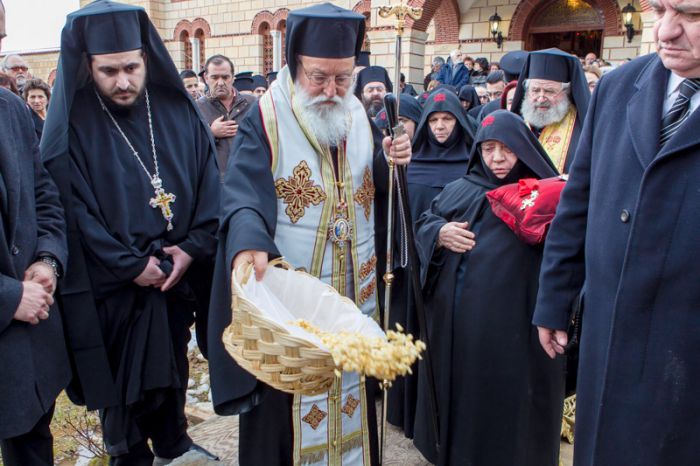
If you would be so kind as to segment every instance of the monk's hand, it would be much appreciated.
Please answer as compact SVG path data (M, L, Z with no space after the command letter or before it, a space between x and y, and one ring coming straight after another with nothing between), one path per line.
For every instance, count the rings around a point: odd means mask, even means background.
M49 318L49 307L53 304L54 300L50 293L47 292L41 284L33 281L22 281L23 291L20 303L14 315L14 319L36 325L41 320Z
M239 265L246 263L253 264L257 281L261 281L263 278L268 265L268 253L263 251L245 250L238 253L233 260L232 271L234 274Z
M56 288L57 279L53 268L49 265L41 261L37 261L30 266L25 272L24 277L24 281L31 281L41 285L48 294L53 294Z
M468 230L469 222L448 222L440 229L438 237L438 246L446 248L451 251L457 253L464 253L472 250L475 246L475 235L472 231Z
M145 287L149 286L158 287L162 286L166 279L166 276L159 266L160 262L157 258L151 256L146 266L139 276L132 280L139 286Z
M212 122L210 126L212 132L215 138L219 139L232 137L236 134L238 127L235 121L231 120L224 120L223 115Z
M173 269L170 275L162 285L160 290L164 292L167 291L177 284L184 275L193 261L193 258L178 246L169 246L163 248L163 252L171 256L173 263Z
M411 141L407 133L393 139L390 137L383 138L383 147L384 153L388 155L389 158L393 160L396 165L407 165L410 163L412 154Z
M556 330L538 326L537 328L540 342L542 347L549 357L553 359L555 358L557 354L565 354L565 348L568 342L568 336L566 332L562 330Z

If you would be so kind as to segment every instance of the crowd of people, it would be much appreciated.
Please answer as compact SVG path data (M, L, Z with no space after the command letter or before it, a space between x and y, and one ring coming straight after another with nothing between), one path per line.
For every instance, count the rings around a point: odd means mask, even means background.
M167 464L191 450L214 462L216 455L195 444L189 436L185 410L188 369L187 349L194 327L200 352L208 359L214 411L240 418L239 461L242 466L307 465L378 465L377 382L344 372L326 394L292 395L273 389L237 365L221 340L231 321L231 271L251 263L256 280L263 280L269 261L279 257L315 276L354 301L364 315L377 319L385 312L382 276L393 270L390 323L427 342L431 355L389 389L388 417L432 464L448 466L557 466L564 397L577 394L574 465L693 465L699 453L700 376L699 189L700 111L700 3L696 0L652 0L656 52L614 68L591 53L581 58L557 49L508 52L497 62L463 56L459 49L434 59L421 93L404 79L393 83L387 71L362 50L366 17L328 3L291 11L287 20L284 68L265 76L236 71L232 57L209 56L201 70L178 70L144 9L107 0L96 0L68 16L61 43L61 63L52 86L35 77L20 54L4 57L0 82L0 347L5 360L0 370L0 444L4 465L53 465L52 417L57 396L64 389L73 402L99 412L103 441L112 466ZM387 240L402 244L401 225L408 218L415 258L386 264ZM406 198L389 198L390 162L405 171ZM388 219L389 203L404 200L407 208ZM401 103L395 122L388 93ZM4 36L5 9L0 1L0 38ZM388 222L395 222L396 238L387 238Z

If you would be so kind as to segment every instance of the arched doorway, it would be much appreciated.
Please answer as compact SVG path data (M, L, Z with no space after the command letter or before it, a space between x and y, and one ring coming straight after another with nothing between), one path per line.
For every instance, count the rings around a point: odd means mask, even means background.
M533 12L526 27L525 48L529 50L537 50L546 48L555 47L579 56L585 56L588 52L593 52L600 56L602 51L603 34L605 25L602 13L585 0L554 0L543 2L540 7Z

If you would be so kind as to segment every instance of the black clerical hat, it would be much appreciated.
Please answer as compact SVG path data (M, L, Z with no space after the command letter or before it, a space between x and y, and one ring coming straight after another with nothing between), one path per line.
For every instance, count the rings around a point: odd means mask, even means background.
M341 58L358 57L364 40L365 28L365 16L329 3L324 3L305 8L291 11L287 17L286 38L286 59L292 78L296 77L296 55L302 55L321 58Z
M252 78L254 85L254 89L261 88L259 87L264 87L266 90L268 87L268 83L265 77L261 75L253 75Z
M134 10L125 10L120 8L121 5L111 2L103 2L107 8L108 14L90 15L85 17L84 23L83 36L86 52L90 55L108 54L134 50L142 48L142 43L140 29L139 12Z
M570 62L574 61L579 61L578 58L557 49L549 49L533 53L527 63L527 67L525 71L529 79L543 79L561 82L570 82L571 78L570 67Z
M253 72L249 71L246 71L235 74L234 78L233 86L239 91L254 91L255 87L255 83L253 77Z
M271 85L277 78L278 71L273 71L268 73L267 72L266 78L267 76L268 85Z
M499 64L500 68L503 70L506 77L506 81L510 82L510 81L518 79L529 52L522 50L517 51L512 51L507 53L500 59Z
M356 66L369 67L370 65L370 58L371 52L367 51L361 51L356 61Z
M369 83L376 82L380 82L384 84L388 92L393 92L393 86L386 69L380 66L368 66L360 71L357 75L357 81L355 89L355 93L358 98L361 98L365 86Z

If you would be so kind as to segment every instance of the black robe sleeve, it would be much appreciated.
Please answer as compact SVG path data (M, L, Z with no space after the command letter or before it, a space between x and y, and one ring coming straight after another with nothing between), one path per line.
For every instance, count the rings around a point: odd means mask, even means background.
M438 248L437 243L440 229L449 222L466 222L473 224L475 219L479 217L486 206L487 202L483 194L485 190L476 187L465 179L461 178L449 184L445 188L432 202L430 208L422 214L416 223L416 245L421 265L421 282L425 285L431 267L440 267L443 263L445 254L450 253L443 248Z
M198 184L199 190L196 194L196 200L187 238L177 245L196 261L211 261L216 251L217 243L218 216L220 207L220 182L215 154L212 150L207 130L195 115L193 122L198 161Z
M60 201L57 188L41 161L37 142L33 154L35 173L35 183L34 187L38 236L36 250L36 256L48 254L54 257L61 265L62 270L66 269L68 257L64 211Z

